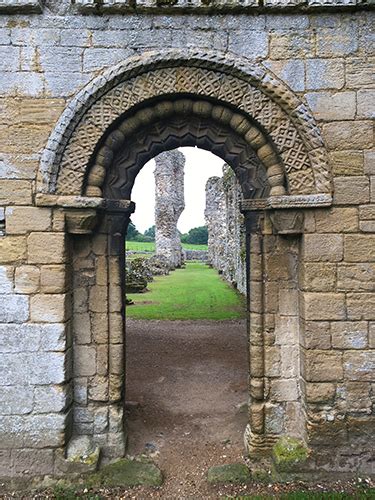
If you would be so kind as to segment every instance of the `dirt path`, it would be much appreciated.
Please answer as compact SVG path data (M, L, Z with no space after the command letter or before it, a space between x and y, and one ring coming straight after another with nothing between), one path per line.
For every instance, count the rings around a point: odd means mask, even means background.
M156 497L167 498L217 498L217 491L208 486L205 480L207 469L212 465L243 461L243 434L247 420L246 408L247 394L247 356L245 323L241 321L208 322L190 321L145 321L127 320L127 401L131 401L128 414L129 444L128 451L131 456L146 452L151 455L165 475L165 484L161 490L152 494ZM143 498L140 491L134 498Z

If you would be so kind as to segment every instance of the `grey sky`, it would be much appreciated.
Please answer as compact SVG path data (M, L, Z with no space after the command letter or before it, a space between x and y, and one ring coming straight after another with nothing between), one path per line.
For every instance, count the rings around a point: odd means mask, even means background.
M205 185L208 178L214 176L221 176L222 172L223 160L206 151L196 148L188 147L178 149L184 154L186 159L185 170L185 209L179 220L178 227L180 231L184 233L193 227L197 227L205 224L204 218L205 198ZM139 231L143 232L148 228L154 224L154 205L155 201L154 186L154 161L152 160L146 164L138 175L132 193L132 199L136 204L136 212L132 215L132 220Z

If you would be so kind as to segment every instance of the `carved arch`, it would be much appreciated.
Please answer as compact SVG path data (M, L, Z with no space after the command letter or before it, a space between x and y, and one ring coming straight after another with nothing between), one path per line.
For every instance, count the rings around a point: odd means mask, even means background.
M263 66L249 60L215 52L169 50L164 52L153 52L132 58L99 76L79 93L67 107L50 138L41 161L39 192L63 195L94 195L93 187L99 188L98 182L92 179L98 176L100 161L95 163L93 152L98 153L98 145L105 140L104 148L108 146L119 133L125 137L126 122L123 117L135 116L142 126L151 124L156 119L155 104L135 112L138 107L157 99L171 100L176 115L181 114L178 107L186 94L194 96L191 114L212 120L231 129L253 150L267 171L267 178L272 194L283 194L282 190L287 187L287 194L295 195L331 193L331 177L320 132L308 108L279 80ZM259 148L250 134L259 134L264 140ZM231 110L231 118L219 117L220 109ZM88 174L88 166L93 166L93 173ZM115 133L112 128L114 123L119 124ZM211 106L211 112L205 111Z

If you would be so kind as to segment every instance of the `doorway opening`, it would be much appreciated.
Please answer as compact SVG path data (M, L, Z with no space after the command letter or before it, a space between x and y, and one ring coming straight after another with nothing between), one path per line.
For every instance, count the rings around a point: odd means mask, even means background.
M248 356L245 302L246 285L242 290L233 274L233 263L222 266L228 255L241 252L241 241L235 242L236 235L233 227L244 235L243 220L238 208L239 184L228 172L229 167L223 167L223 160L202 149L186 147L161 154L144 166L136 179L132 192L132 199L136 204L126 243L127 290L126 325L126 397L125 408L128 436L128 454L151 457L171 478L170 470L176 477L197 481L209 466L241 461L245 452L243 437L248 420ZM234 224L228 206L232 209L237 206L238 225ZM242 271L245 275L245 254L239 256L244 262ZM207 237L201 241L202 233L204 227ZM138 276L138 290L135 282Z

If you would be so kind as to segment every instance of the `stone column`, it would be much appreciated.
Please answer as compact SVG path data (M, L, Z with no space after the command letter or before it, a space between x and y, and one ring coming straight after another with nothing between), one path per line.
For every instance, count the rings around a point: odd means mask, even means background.
M168 258L171 267L177 267L181 265L182 261L182 250L180 238L177 228L177 223L179 218L185 207L184 200L184 172L185 158L183 154L177 150L173 150L161 154L155 158L156 167L154 172L155 180L155 226L156 254L162 255Z

